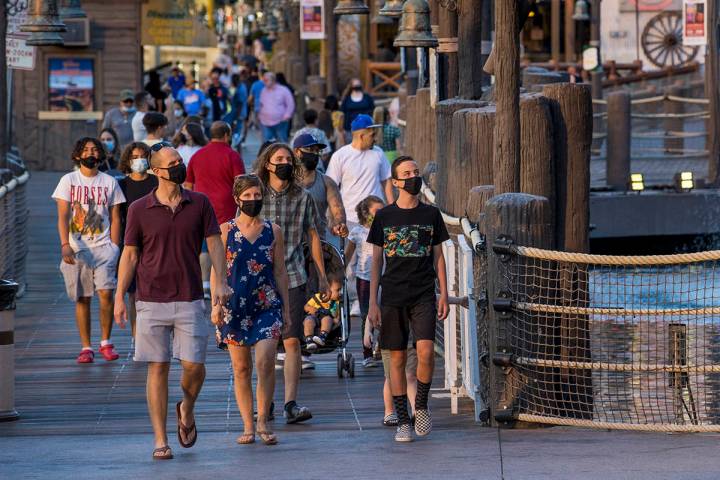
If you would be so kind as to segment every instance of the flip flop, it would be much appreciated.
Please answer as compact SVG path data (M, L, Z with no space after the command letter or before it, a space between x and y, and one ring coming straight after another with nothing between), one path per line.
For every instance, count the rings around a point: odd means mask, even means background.
M176 404L177 424L178 428L177 432L179 444L184 448L190 448L196 443L197 437L197 431L195 421L190 427L186 427L182 424L181 417L181 408L182 400ZM192 441L186 443L182 441L181 430L187 440L194 431L194 435Z
M278 440L275 434L271 431L258 431L257 433L258 435L265 445L276 445L278 444Z
M251 444L255 443L255 434L253 433L244 434L246 433L243 434L237 438L236 442L239 444L244 445Z
M174 458L170 447L166 445L167 446L160 447L153 450L152 456L153 460L168 460Z

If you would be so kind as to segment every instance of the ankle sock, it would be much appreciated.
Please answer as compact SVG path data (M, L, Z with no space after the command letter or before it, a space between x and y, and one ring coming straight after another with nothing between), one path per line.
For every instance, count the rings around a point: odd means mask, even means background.
M407 399L407 395L401 395L399 396L393 396L393 402L399 425L408 425L411 423L408 411Z
M88 351L92 352L93 351L92 347L83 347L81 351Z
M100 346L103 347L107 345L112 343L110 339L106 339L108 340L102 340Z
M417 383L417 392L415 402L415 410L426 410L428 407L428 399L431 383L424 383L418 380Z

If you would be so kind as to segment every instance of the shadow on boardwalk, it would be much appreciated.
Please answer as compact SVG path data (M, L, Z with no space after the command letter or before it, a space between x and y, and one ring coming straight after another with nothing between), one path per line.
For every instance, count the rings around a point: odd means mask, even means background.
M72 304L66 299L60 274L54 206L49 197L59 174L37 173L31 181L27 196L32 213L30 227L29 288L18 305L16 327L16 405L22 416L19 422L0 424L0 479L125 477L141 479L218 477L261 478L437 478L500 479L500 461L497 430L476 426L468 410L457 416L450 415L448 399L432 398L435 431L427 438L403 446L392 441L392 430L382 426L382 369L359 369L355 380L337 379L334 355L317 356L317 370L304 373L300 390L300 402L310 407L316 417L304 425L286 426L280 417L274 426L281 443L275 447L235 445L235 438L243 430L232 392L228 355L212 346L209 350L207 380L197 405L198 443L192 450L180 449L173 434L174 416L169 415L169 437L177 458L169 462L151 461L152 438L144 398L145 368L131 360L131 340L128 331L115 329L113 338L122 358L109 364L98 356L95 364L79 365L74 362L79 347ZM720 466L717 456L717 436L645 434L557 428L502 432L505 478L510 479L644 479L715 479ZM170 402L180 398L176 364L171 371ZM278 371L276 403L282 405L282 376ZM97 349L98 330L95 312L93 340ZM353 333L352 344L359 345L357 327Z

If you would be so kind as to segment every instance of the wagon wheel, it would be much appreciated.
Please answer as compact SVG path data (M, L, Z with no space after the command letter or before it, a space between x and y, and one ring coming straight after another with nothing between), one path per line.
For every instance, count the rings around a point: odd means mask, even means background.
M693 60L699 51L699 47L682 45L682 18L679 11L665 11L651 18L644 28L641 39L643 51L648 59L655 65L659 67L675 67L683 65Z

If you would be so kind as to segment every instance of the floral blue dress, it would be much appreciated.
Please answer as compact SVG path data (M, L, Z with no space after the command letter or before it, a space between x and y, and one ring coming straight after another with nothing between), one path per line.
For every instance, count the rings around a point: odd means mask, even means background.
M263 339L279 340L283 324L282 315L282 301L278 293L273 271L273 251L274 237L272 224L265 220L261 234L252 244L246 239L232 219L227 237L226 253L228 284L233 293L228 302L223 307L224 323L216 328L216 336L219 348L224 349L229 345L251 346Z

